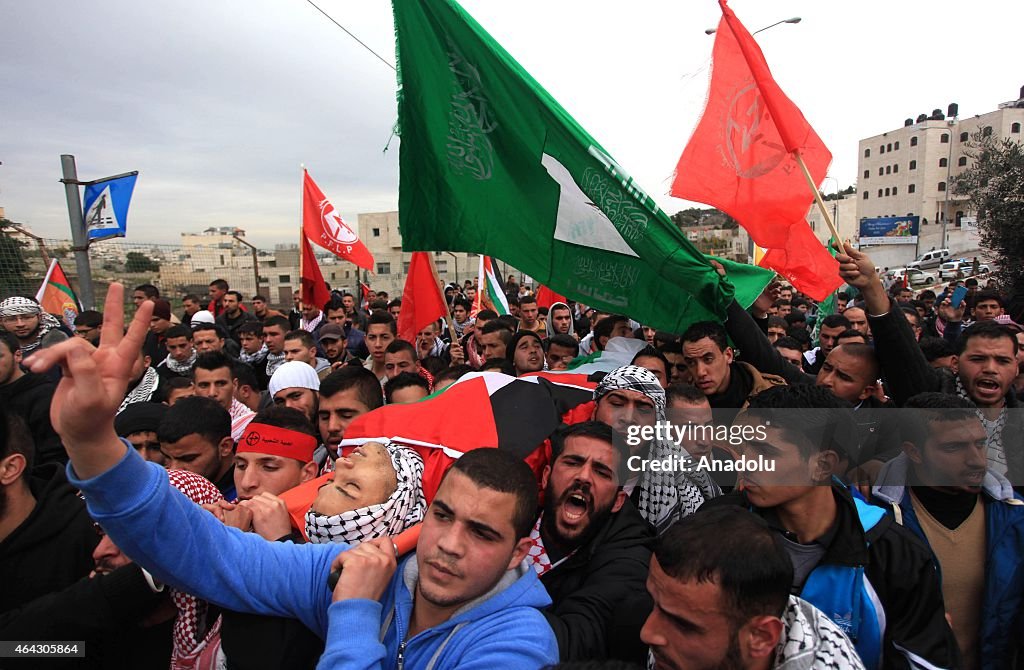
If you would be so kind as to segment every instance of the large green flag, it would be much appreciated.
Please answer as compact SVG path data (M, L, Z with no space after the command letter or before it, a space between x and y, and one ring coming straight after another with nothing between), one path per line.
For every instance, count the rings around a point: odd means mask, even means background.
M491 37L452 0L393 0L399 68L400 179L399 218L405 251L466 251L496 256L567 297L610 312L624 314L656 328L679 332L695 321L722 318L734 294L746 307L773 277L768 270L729 263L726 270L734 285L720 279L713 267L615 160Z

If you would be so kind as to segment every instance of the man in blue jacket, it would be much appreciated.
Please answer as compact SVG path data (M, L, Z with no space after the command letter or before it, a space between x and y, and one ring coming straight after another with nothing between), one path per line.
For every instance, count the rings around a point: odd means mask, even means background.
M910 397L904 406L900 422L904 453L884 466L872 491L874 502L882 504L899 523L918 535L932 550L940 567L944 600L961 653L964 668L1006 668L1020 649L1020 615L1024 585L1024 502L1006 478L987 467L987 435L974 403L950 394L931 392Z
M373 539L356 546L276 543L225 526L169 486L163 469L147 463L113 433L113 420L147 329L153 306L144 302L123 337L123 287L114 283L107 295L103 336L97 349L76 337L29 360L30 367L41 371L59 364L65 374L52 402L55 427L69 447L71 483L84 490L92 516L125 551L160 580L231 610L297 618L327 641L320 667L355 668L484 668L541 667L559 660L555 637L540 611L551 602L533 570L524 565L536 506L536 482L526 465L496 449L482 449L465 455L450 469L427 512L415 554L397 564L390 538ZM358 482L352 481L342 495L359 496ZM327 583L332 572L341 570L333 590Z

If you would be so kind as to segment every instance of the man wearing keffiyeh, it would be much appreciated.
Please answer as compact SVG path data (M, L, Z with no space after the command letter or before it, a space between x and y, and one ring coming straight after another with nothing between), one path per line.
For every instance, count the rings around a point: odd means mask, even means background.
M60 323L57 318L43 311L39 303L35 299L18 296L13 296L0 302L0 325L3 329L13 333L18 339L22 353L26 357L40 347L43 339L49 332L60 329Z
M665 393L656 376L646 369L631 365L618 368L607 375L594 390L595 404L594 419L609 424L617 434L616 439L625 440L627 432L632 426L652 426L665 420ZM676 471L648 471L625 482L626 492L636 504L642 516L655 526L659 533L663 532L675 521L696 511L706 499L704 491L720 496L720 490L705 472L692 468L688 472L681 468ZM661 460L673 457L686 457L685 452L678 446L662 440L656 440L633 448L631 454L647 460Z

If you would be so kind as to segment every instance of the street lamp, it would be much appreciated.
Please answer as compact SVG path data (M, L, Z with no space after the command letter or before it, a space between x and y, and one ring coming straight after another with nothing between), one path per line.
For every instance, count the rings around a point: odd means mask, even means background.
M784 23L789 24L796 24L802 21L802 17L794 17L782 20L781 20L752 32L752 35L762 32L776 26ZM710 28L704 31L708 36L713 34L718 30L715 28Z

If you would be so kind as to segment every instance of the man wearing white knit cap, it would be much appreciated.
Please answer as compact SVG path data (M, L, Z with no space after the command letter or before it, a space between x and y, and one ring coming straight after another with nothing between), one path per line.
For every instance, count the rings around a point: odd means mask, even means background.
M313 367L302 361L289 361L279 366L270 378L268 390L276 405L294 408L304 413L315 426L316 422L319 394L320 381Z

